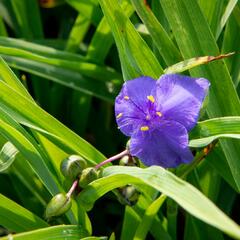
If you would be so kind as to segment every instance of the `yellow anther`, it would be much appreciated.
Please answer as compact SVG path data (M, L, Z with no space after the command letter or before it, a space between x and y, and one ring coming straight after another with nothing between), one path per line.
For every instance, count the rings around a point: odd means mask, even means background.
M149 127L147 126L143 126L139 129L142 131L148 131L149 129Z
M155 102L155 100L153 96L152 95L148 95L150 96L147 96L147 99L153 103Z
M162 113L160 112L156 112L156 116L157 114L160 118L162 115Z
M120 113L115 117L118 119L121 117L122 117L122 115L124 114Z
M124 96L124 98L125 100L129 100L129 97L128 96Z

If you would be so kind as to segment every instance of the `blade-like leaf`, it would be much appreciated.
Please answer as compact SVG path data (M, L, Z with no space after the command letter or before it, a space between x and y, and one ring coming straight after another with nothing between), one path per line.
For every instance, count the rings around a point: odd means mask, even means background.
M14 73L12 71L1 57L0 58L0 74L1 80L2 80L8 84L18 92L22 95L28 98L28 99L32 99L31 95L29 94L25 88L21 83Z
M220 22L217 27L216 34L215 36L216 40L218 39L224 27L232 12L238 1L239 0L230 0L221 19Z
M173 65L163 70L165 74L174 73L184 72L185 71L201 65L209 63L213 61L229 57L233 55L235 53L229 53L227 54L222 54L218 56L209 56L197 57L186 60L183 61Z
M31 212L24 208L19 205L13 201L0 194L0 224L6 228L12 230L16 232L21 232L46 227L48 227L48 224L40 218Z
M7 139L14 144L14 145L22 154L26 159L32 167L43 183L52 195L54 195L60 192L60 190L55 180L51 174L44 161L44 155L40 155L40 150L37 144L29 134L19 125L5 113L0 107L0 133Z
M94 62L99 63L103 63L110 49L114 42L110 26L107 22L106 17L103 17L97 28L93 37L90 44L89 45L87 53L87 59L89 59ZM121 5L127 17L129 17L133 14L134 10L131 4L128 4L125 0Z
M11 234L6 237L4 237L0 238L2 240L14 239L19 240L34 240L32 239L43 240L51 239L60 240L77 240L82 239L87 236L86 232L80 226L74 225L59 225L61 226L56 226L45 228L40 229L32 231L22 233L14 235Z
M82 204L84 206L88 209L90 209L93 203L100 197L107 192L117 187L123 186L130 183L139 186L146 184L160 191L174 200L187 211L196 217L209 224L236 238L240 238L240 227L230 219L199 191L191 185L177 177L170 172L160 167L155 166L144 169L142 169L135 167L129 167L115 166L106 168L102 171L104 177L91 183L79 196Z
M70 52L61 51L51 47L49 47L20 39L9 38L0 36L0 45L2 46L15 48L28 51L48 58L57 58L65 60L74 61L84 61L84 57L78 54L68 53Z
M77 51L79 46L87 32L90 26L90 21L84 16L80 14L79 14L76 19L74 24L69 35L67 43L65 50L71 52L75 52Z
M66 69L78 71L82 73L84 75L91 78L100 80L104 79L105 80L117 80L121 79L121 76L112 69L106 67L102 67L92 63L82 62L63 60L62 59L48 58L42 55L37 54L29 52L25 50L15 48L5 47L0 46L0 54L3 54L18 57L35 61L42 63L46 63L54 66L61 67Z
M88 19L92 21L94 25L97 25L101 19L102 15L102 13L100 10L98 6L98 1L96 0L80 0L82 1L74 0L67 0L65 1L69 4Z
M140 75L144 75L151 76L155 78L158 78L162 72L162 69L156 58L146 43L137 32L132 24L128 18L123 11L117 0L98 0L101 6L107 21L110 26L116 42L118 49L120 57L124 79L127 80L131 79ZM142 63L144 59L144 64Z
M0 104L0 108L9 113L18 121L22 124L42 133L48 138L53 141L53 143L62 148L66 150L66 152L72 153L74 152L79 154L94 164L104 159L103 155L99 152L92 146L84 140L70 130L58 121L53 117L47 113L34 103L25 98L21 95L16 92L6 84L0 81L0 96L1 100Z
M0 172L4 171L9 168L15 159L16 154L19 152L16 148L11 142L6 142L8 143L5 143L0 152Z
M55 66L20 58L8 56L4 56L4 58L11 67L31 73L41 77L43 77L57 83L75 90L83 92L87 94L95 96L102 99L106 101L113 102L115 96L116 96L120 86L120 81L95 81L92 79L85 77L79 72L70 70Z
M135 0L131 0L138 14L144 23L148 30L155 44L166 63L168 65L174 64L182 59L181 55L180 55L179 51L173 43L169 36L164 29L160 23L154 15L151 10L146 4L144 1Z
M240 117L223 117L221 118L217 118L199 122L195 129L192 131L193 139L190 140L189 146L194 147L201 147L205 146L209 144L216 139L221 138L233 138L240 139Z

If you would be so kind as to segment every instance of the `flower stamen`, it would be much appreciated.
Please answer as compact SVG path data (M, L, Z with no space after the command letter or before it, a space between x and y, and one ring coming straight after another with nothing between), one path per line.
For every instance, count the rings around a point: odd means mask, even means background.
M150 102L154 103L155 101L154 97L152 95L148 95L150 96L147 96L147 98Z
M147 115L146 118L146 120L150 120L151 117L149 116L151 115Z
M158 115L160 118L162 115L162 113L158 111L157 110L156 115Z
M143 126L139 129L142 131L148 131L149 129L149 127L147 126Z
M121 118L123 114L121 113L120 113L116 116L116 120L117 119Z
M125 101L126 100L129 100L129 96L124 96Z

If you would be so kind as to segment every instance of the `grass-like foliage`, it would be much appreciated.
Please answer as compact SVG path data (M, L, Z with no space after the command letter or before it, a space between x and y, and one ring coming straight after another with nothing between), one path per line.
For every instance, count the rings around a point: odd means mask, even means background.
M240 65L239 45L240 41L240 4L235 0L222 1L210 0L27 0L0 0L0 7L0 239L39 240L56 239L105 239L138 240L149 239L164 240L191 239L206 240L240 239L239 215L240 165L240 103L239 99ZM193 78L172 75L178 80L196 81L195 86L183 84L172 92L160 81L171 82L165 74L183 74ZM177 151L177 135L184 130L185 142L187 155ZM169 110L170 98L179 103L178 110L165 118L164 114ZM194 119L188 127L177 120L187 118L195 105ZM187 97L179 91L184 91L192 102L185 104L181 114L181 97ZM157 93L163 92L163 98L154 93L144 95L150 88L147 81ZM196 92L199 81L199 77L206 89ZM165 119L170 120L164 132L161 127ZM141 109L142 98L147 101L145 111ZM175 156L182 156L172 163L168 162ZM160 124L155 132L150 129L156 125ZM170 124L177 124L174 132ZM161 104L163 112L158 109ZM150 118L154 119L149 126ZM168 166L176 168L162 168Z

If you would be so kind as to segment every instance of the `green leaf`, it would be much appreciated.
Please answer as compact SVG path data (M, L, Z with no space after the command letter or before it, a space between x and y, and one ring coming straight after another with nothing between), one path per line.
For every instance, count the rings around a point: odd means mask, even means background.
M69 35L67 43L65 50L71 52L75 52L78 50L79 46L86 34L89 29L90 25L90 21L84 16L81 14L79 14L76 19L74 24Z
M29 26L30 29L34 38L43 38L44 34L43 33L43 28L41 20L40 9L40 7L37 1L35 0L34 1L30 0L25 0L26 12L27 17Z
M139 16L142 20L147 28L155 44L166 63L168 65L170 65L177 62L181 60L182 58L179 51L176 46L175 46L167 33L155 16L152 12L149 6L143 1L135 0L131 0Z
M20 2L17 0L10 0L14 13L15 16L17 21L18 27L19 32L20 30L20 35L25 38L33 38L32 33L30 29L29 22L27 18L27 12L25 0L24 0Z
M18 124L8 115L2 111L2 106L0 106L0 133L7 139L14 144L14 145L23 155L32 167L43 183L52 195L57 194L60 190L55 180L46 165L44 161L44 155L40 155L40 150L37 144L29 134Z
M199 0L198 2L200 7L201 7L202 11L203 12L213 33L214 36L215 34L217 29L219 25L222 14L223 14L225 3L224 1L212 0L207 1L203 0Z
M1 57L0 58L0 76L2 80L8 84L22 95L30 99L32 99L31 95L27 92L26 88L24 87L16 76L12 71Z
M91 183L86 189L81 192L79 196L82 204L84 206L88 209L90 209L93 203L100 197L107 192L115 188L129 184L134 184L140 187L142 184L146 184L156 189L176 201L177 203L194 216L211 225L236 238L240 238L240 227L230 219L199 191L188 183L180 179L170 172L160 167L150 167L145 169L141 169L136 167L127 167L115 166L106 168L102 171L104 177Z
M34 42L27 41L20 39L18 39L3 37L0 36L0 45L2 46L15 48L28 51L36 54L41 55L48 58L57 58L65 60L74 61L84 61L84 57L80 55L58 50L54 48L45 46L40 44L32 43Z
M229 57L233 55L235 53L230 53L226 54L222 54L218 56L207 56L192 58L175 64L163 70L165 74L174 73L184 72L185 71L201 65L209 63L213 61Z
M87 94L92 95L109 102L113 102L115 97L116 96L120 86L120 81L115 81L117 82L111 81L93 81L95 80L83 76L80 72L70 70L55 66L52 66L48 64L42 63L20 58L8 56L4 56L4 58L11 67L28 72L47 79L60 84L67 87Z
M222 16L220 22L217 27L215 38L217 40L219 37L222 31L226 24L226 23L230 16L232 12L238 1L239 0L230 0L227 5L223 15Z
M9 168L14 161L15 159L16 154L19 152L14 145L10 142L6 142L2 148L0 154L0 172L4 171Z
M212 169L215 169L232 188L237 192L239 192L238 187L237 189L236 183L234 179L230 168L225 159L225 157L221 147L220 146L216 146L210 154L211 155L207 156L206 161Z
M107 237L96 237L92 236L90 237L83 238L80 240L106 240L109 238Z
M81 62L65 60L53 58L47 58L46 56L37 54L24 50L10 47L6 47L0 46L0 54L18 57L35 61L42 63L47 63L47 64L55 66L64 68L69 70L73 70L81 72L84 75L91 78L100 80L104 79L105 80L117 80L121 79L121 78L120 74L116 73L113 69L96 65L96 64L84 62Z
M61 240L77 240L82 239L87 236L86 232L80 226L74 225L61 225L59 226L54 226L31 231L18 234L15 235L11 234L6 237L4 237L0 238L2 240L7 240L11 238L13 239L20 240L33 240L31 239L44 240L52 239Z
M123 11L123 8L119 4L117 0L99 0L102 9L107 21L110 26L116 42L119 52L124 79L127 80L131 79L140 75L145 75L150 76L154 78L158 78L162 72L162 68L158 62L156 58L146 43L141 37L135 29L133 25Z
M110 26L107 22L106 17L103 17L96 30L93 36L89 45L86 58L94 62L99 63L103 63L110 49L114 42ZM131 4L126 4L128 3L124 1L121 5L127 17L129 17L133 14L134 10Z
M3 36L7 36L7 33L6 28L3 21L2 17L0 17L0 35Z
M220 118L216 118L200 122L197 125L193 130L192 133L193 139L190 140L189 145L189 146L194 147L203 147L209 144L216 139L221 138L233 138L240 139L240 117L224 117Z
M227 23L226 27L224 31L222 47L222 52L236 51L237 52L239 48L238 49L238 44L237 44L240 40L239 25L238 25L234 16L231 16ZM240 73L239 75L240 69L240 54L237 54L231 58L226 59L226 63L231 74L233 82L236 87L238 86L240 79ZM238 12L238 16L239 14L240 12Z
M0 224L6 228L10 230L12 230L16 232L20 232L41 228L46 227L49 225L47 223L37 216L31 212L19 205L13 201L0 194Z
M157 213L164 202L166 198L166 196L165 195L161 195L160 197L153 201L150 205L146 210L137 228L136 232L134 236L134 239L137 240L145 239L148 232ZM167 237L166 235L165 237Z
M0 104L0 108L9 113L18 121L22 124L43 134L49 139L56 145L63 149L67 152L71 154L75 152L87 159L90 163L94 164L103 160L104 159L103 155L99 152L92 146L84 140L70 130L58 121L53 117L47 113L34 103L16 92L6 84L0 81L0 96L1 100Z
M85 16L85 17L93 22L93 24L97 25L99 21L100 21L102 17L102 13L98 7L98 1L96 0L80 0L82 1L74 0L66 0L66 2L74 8L80 13Z

